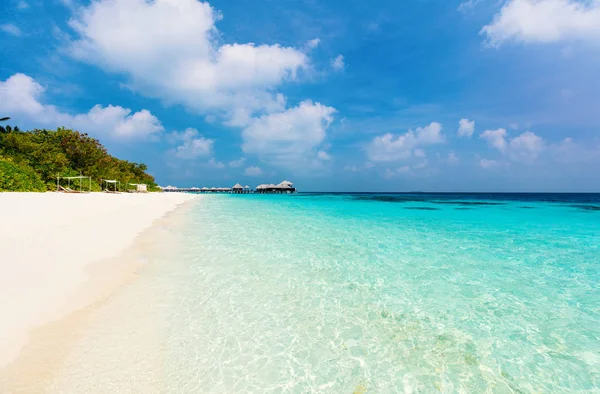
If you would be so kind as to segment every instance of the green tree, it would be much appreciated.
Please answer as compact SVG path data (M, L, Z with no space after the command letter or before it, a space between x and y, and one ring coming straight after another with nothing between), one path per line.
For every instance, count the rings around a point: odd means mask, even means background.
M39 192L46 191L46 186L37 173L31 168L23 164L18 164L14 162L9 158L0 157L0 191L13 191L17 192L28 191L32 191Z
M54 190L57 174L64 176L70 176L82 174L92 177L92 190L100 190L101 179L116 179L122 182L141 183L147 183L149 190L156 190L157 186L153 177L146 173L148 167L144 164L132 163L125 160L121 160L111 156L100 142L86 134L64 128L56 130L35 130L23 132L16 127L9 133L0 133L0 155L10 158L15 165L31 168L46 185L49 190Z

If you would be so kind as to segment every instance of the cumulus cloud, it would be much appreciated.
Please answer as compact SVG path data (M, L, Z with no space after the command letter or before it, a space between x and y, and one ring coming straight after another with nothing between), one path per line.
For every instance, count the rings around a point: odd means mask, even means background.
M228 163L231 168L238 168L244 165L246 158L243 157L239 159L231 161Z
M486 139L489 145L508 155L510 159L517 161L532 161L538 157L545 147L544 140L531 131L527 131L512 139L508 139L506 130L501 128L497 130L487 130L480 135L481 138Z
M19 27L15 25L10 23L8 23L0 25L0 31L1 29L4 33L12 35L17 37L21 36L22 33L20 28Z
M317 151L333 118L334 109L317 103L305 101L296 106L288 106L286 97L277 91L285 83L301 81L301 74L311 69L308 53L320 44L318 37L309 41L300 49L277 44L263 45L252 43L222 43L220 34L216 26L222 15L206 2L195 0L129 0L123 1L98 0L78 9L70 23L77 35L67 48L73 58L96 65L106 70L126 75L128 79L126 86L147 96L158 98L169 104L180 104L212 121L221 121L227 125L241 128L244 141L243 148L245 152L254 153L267 163L296 168L315 168L320 162Z
M283 112L264 115L253 120L242 132L244 142L242 147L244 152L257 154L263 161L291 167L296 167L300 165L314 165L318 155L314 150L324 142L327 129L332 122L335 109L307 100L294 107Z
M475 128L475 122L473 121L469 121L468 119L464 118L459 120L459 127L457 131L457 135L460 137L466 137L470 138L474 132Z
M171 134L172 141L178 141L179 145L170 152L177 158L185 160L192 160L201 157L209 156L212 152L214 141L213 139L208 139L201 135L197 129L192 128L188 128L179 133L176 132Z
M255 166L251 166L251 167L246 168L244 173L248 176L258 176L262 175L263 172L262 172L261 168Z
M215 24L222 16L208 3L195 0L157 0L153 1L139 0L116 1L110 0L97 0L79 10L69 23L79 36L70 44L69 51L75 58L100 66L107 70L127 74L130 79L128 86L147 95L159 98L171 103L180 103L197 112L218 114L233 125L247 125L255 114L278 112L285 109L285 98L273 90L286 81L297 80L299 71L309 66L309 59L302 50L278 45L256 45L252 43L218 44L219 33ZM314 39L310 45L317 45Z
M600 0L585 1L565 0L509 0L495 17L491 23L483 27L481 31L487 38L487 42L493 46L498 46L508 41L514 41L528 43L538 42L547 43L565 40L600 41Z
M339 54L341 55L339 55L331 61L331 65L334 70L337 71L341 71L345 68L345 64L343 55Z
M137 112L118 106L109 105L105 107L96 105L86 113L72 115L58 110L55 106L44 104L40 101L45 88L32 78L24 74L15 74L4 81L0 81L0 111L9 114L17 120L22 119L35 127L42 127L55 128L59 126L64 126L101 137L105 136L117 139L143 139L164 131L162 124L150 111L144 109Z
M485 139L489 145L503 152L505 151L507 143L506 138L507 133L505 128L500 128L496 130L486 130L480 134L480 138Z
M544 143L543 139L532 132L526 131L510 141L508 151L511 158L517 161L529 161L537 158L544 148Z
M410 130L404 134L396 136L390 133L375 137L367 148L367 156L371 161L380 162L398 161L406 159L412 156L412 151L418 147L440 143L444 141L442 133L442 125L436 122L432 122L431 124L425 127L420 127L414 130Z

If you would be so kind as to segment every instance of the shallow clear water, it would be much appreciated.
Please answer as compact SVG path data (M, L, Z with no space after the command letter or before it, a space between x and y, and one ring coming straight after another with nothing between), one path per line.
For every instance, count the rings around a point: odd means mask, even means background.
M145 382L149 390L168 392L321 392L325 393L456 392L532 393L598 392L600 388L600 196L410 195L298 195L286 196L209 196L200 201L188 214L181 251L167 261L154 261L144 274L101 312L105 327L94 336L108 338L106 326L122 328L114 338L136 319L131 310L138 310L135 349L120 350L120 354L138 354L138 358L156 358ZM75 364L86 365L86 350L72 355ZM140 340L143 330L152 330L151 339ZM139 351L145 346L157 351Z

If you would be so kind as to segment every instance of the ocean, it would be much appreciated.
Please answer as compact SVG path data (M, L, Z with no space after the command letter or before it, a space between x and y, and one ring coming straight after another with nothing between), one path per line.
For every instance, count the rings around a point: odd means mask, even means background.
M97 310L94 322L70 354L53 388L55 392L76 385L80 392L259 393L539 393L600 392L600 194L301 194L289 195L207 195L188 210L181 228L173 235L178 241L177 253L151 257L137 279Z

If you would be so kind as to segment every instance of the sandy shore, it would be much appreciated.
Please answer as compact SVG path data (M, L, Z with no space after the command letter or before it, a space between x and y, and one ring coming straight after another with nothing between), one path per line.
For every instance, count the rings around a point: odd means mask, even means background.
M97 193L77 195L50 193L0 193L0 311L3 322L0 326L0 369L15 359L23 346L27 343L29 334L36 328L61 318L98 300L112 286L133 270L135 266L125 267L119 263L118 257L133 244L136 237L151 226L157 220L180 205L198 197L194 195L180 193L114 194ZM97 276L96 281L89 282L92 276Z

